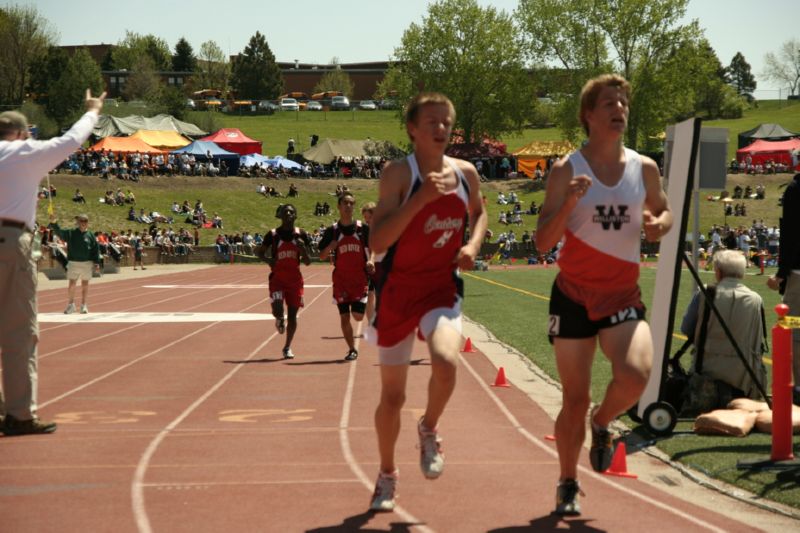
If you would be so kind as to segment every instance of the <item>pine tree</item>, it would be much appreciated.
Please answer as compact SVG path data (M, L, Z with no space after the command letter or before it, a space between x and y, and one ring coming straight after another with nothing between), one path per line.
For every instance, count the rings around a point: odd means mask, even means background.
M197 60L194 54L193 49L187 40L183 37L175 44L175 53L172 57L172 70L178 72L193 72L197 70Z
M236 92L238 98L258 100L267 99L274 99L278 97L283 88L283 78L274 56L269 47L264 36L257 31L252 37L243 52L234 59L233 64L231 84Z
M738 94L746 97L749 99L753 99L752 92L756 89L757 83L754 76L751 72L751 66L740 52L737 52L727 70L728 83L736 90Z

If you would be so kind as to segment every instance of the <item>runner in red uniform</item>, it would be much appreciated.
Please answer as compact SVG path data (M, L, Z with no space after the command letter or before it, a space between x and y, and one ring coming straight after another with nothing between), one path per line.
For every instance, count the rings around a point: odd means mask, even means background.
M369 275L368 294L365 315L369 324L371 324L373 319L375 304L375 284L376 280L380 274L380 264L384 254L376 254L370 248L369 253L370 255L368 260L372 262L374 266L373 273ZM372 220L376 204L373 202L367 202L362 206L361 211L364 222L368 227L372 225Z
M296 208L289 203L279 207L277 215L282 220L282 224L265 235L262 245L256 250L256 255L270 265L269 290L273 316L275 317L277 331L282 334L286 331L286 339L282 354L285 359L295 358L290 348L297 326L297 315L299 308L303 307L303 278L299 267L301 260L305 265L310 265L309 238L305 231L294 226L296 218ZM288 312L288 326L284 315L284 301Z
M350 361L357 359L358 353L355 347L351 316L359 323L363 318L367 301L368 285L368 275L374 273L374 264L370 261L368 248L369 228L359 220L353 220L355 197L350 192L343 192L338 199L338 206L340 217L338 222L326 228L319 243L320 259L324 261L330 256L334 256L333 287L334 302L338 307L342 332L349 349L344 359Z
M425 339L429 349L432 370L425 413L417 425L421 452L420 465L425 478L434 479L442 474L444 463L437 428L438 421L455 387L457 362L461 343L461 286L458 269L472 269L487 227L487 218L480 195L478 174L472 163L444 156L455 117L454 107L446 96L435 93L423 93L413 99L406 110L406 127L415 152L406 159L391 162L383 171L379 187L379 201L374 214L369 245L375 253L387 252L381 264L383 273L379 282L375 321L381 368L381 395L375 418L380 457L380 470L370 508L375 511L391 511L395 505L397 474L394 452L400 429L400 413L404 402L408 368L416 333ZM470 225L470 241L464 244L467 214Z

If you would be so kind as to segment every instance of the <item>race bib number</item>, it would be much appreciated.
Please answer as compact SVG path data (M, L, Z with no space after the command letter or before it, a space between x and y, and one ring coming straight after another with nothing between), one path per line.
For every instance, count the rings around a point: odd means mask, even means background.
M270 296L273 301L276 301L283 300L283 292L281 291L274 291L276 292L272 292Z
M560 315L550 315L548 323L548 335L553 336L558 336L560 333Z

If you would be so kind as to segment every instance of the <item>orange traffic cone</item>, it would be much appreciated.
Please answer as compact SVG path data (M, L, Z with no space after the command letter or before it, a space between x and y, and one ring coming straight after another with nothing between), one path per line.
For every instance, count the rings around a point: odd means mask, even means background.
M510 387L509 383L506 379L504 368L500 367L496 376L495 382L491 386L498 387Z
M477 351L473 346L470 338L468 337L466 341L462 350L463 353L476 353Z
M620 441L617 445L613 456L611 465L608 470L604 471L603 474L636 479L638 475L627 472L626 455L627 457L625 441Z

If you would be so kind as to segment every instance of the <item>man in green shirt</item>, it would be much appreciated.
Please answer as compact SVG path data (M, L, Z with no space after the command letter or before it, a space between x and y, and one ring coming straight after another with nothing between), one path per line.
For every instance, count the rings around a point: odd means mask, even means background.
M84 314L88 313L88 286L94 270L99 270L101 260L99 250L95 236L88 228L89 220L86 214L76 216L77 227L70 229L61 229L56 222L56 218L53 213L50 217L51 223L49 227L67 244L67 277L69 282L68 291L69 301L64 313L71 314L75 312L74 296L78 279L81 279L81 289L82 303L80 312Z

